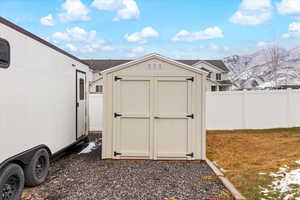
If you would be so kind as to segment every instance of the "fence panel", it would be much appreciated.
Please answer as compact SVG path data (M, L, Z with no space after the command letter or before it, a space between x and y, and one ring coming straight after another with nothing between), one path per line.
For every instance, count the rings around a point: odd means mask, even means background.
M260 91L237 91L215 92L207 92L206 119L206 125L208 130L223 130L246 129L256 129L277 128L300 127L300 90L278 90L270 91L266 90ZM103 94L90 94L90 114L89 118L90 122L90 131L99 131L103 130L102 116Z
M238 91L216 92L207 92L207 130L248 129L256 129L279 128L295 127L300 126L300 91L288 89L289 90L277 90L269 91L271 90L255 91Z
M90 131L102 131L103 129L103 115L102 117L103 109L103 94L90 94L89 97L89 123Z

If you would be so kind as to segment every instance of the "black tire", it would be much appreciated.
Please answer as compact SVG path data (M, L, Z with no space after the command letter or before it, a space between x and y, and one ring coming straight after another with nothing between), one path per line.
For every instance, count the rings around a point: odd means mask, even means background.
M21 195L24 187L24 175L23 170L19 165L15 164L9 164L8 166L3 169L0 173L0 200L19 200L21 199Z
M49 158L49 154L47 150L45 149L41 149L37 151L36 151L29 164L25 167L24 171L25 177L25 185L31 187L39 185L44 182L48 174L49 166L50 165Z

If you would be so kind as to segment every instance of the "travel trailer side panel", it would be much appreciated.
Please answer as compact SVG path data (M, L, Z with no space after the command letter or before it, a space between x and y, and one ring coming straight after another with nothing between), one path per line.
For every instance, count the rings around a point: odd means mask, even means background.
M88 66L45 45L29 37L10 27L0 23L0 37L8 41L11 49L10 52L11 56L10 65L8 69L0 68L0 164L11 157L40 145L45 145L50 149L51 153L55 153L76 141L76 73L76 69L87 73L87 77L84 91L88 91L89 73ZM88 109L86 109L86 122L87 124ZM85 136L89 127L86 126Z

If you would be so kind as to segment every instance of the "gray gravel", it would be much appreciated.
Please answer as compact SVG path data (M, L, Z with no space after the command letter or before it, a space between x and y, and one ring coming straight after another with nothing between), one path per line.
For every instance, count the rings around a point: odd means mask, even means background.
M40 199L57 200L61 199L68 200L74 200L79 199L84 200L95 199L104 200L108 199L137 200L157 200L169 198L171 200L181 200L186 199L190 200L209 199L232 199L227 191L219 180L205 162L171 162L149 161L103 161L100 157L100 144L97 149L88 154L77 154L82 149L78 149L67 155L52 163L47 181L39 187L27 189L23 195L23 200L36 199ZM96 140L99 145L101 141L98 136L93 135L91 139Z

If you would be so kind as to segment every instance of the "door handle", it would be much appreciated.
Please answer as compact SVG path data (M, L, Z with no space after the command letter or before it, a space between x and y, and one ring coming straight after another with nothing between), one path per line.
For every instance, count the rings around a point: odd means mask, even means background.
M160 117L156 116L155 115L154 119L160 119Z

